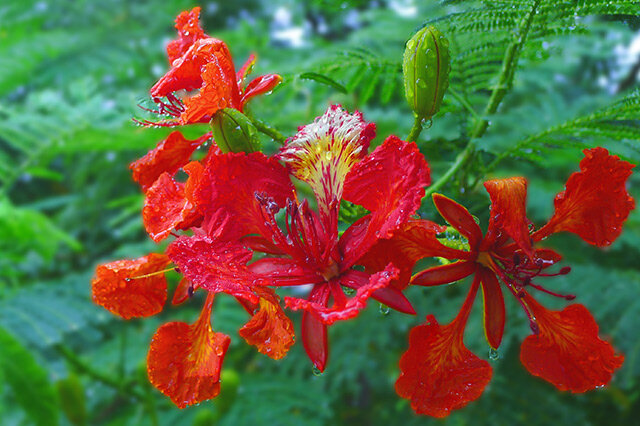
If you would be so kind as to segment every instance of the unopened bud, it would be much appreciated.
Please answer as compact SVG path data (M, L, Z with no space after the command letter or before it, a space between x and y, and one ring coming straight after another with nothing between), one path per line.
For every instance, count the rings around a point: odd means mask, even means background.
M232 152L255 152L260 150L260 143L257 130L248 118L236 109L226 108L216 112L210 123L215 142L223 153Z
M428 26L420 30L407 42L403 60L403 67L405 94L410 107L420 119L428 120L439 110L445 92L449 83L450 60L449 43L442 33L432 26Z

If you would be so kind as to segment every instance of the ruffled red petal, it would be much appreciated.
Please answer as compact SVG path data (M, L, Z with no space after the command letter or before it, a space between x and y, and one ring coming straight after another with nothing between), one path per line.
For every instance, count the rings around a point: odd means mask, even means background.
M147 317L158 313L162 310L167 298L167 285L164 273L143 277L149 274L153 274L163 270L171 262L166 255L153 253L146 256L132 260L122 260L100 265L96 268L96 274L92 282L92 297L94 302L115 314L127 319L138 317Z
M185 228L184 224L189 225L193 223L197 220L197 215L194 211L193 206L185 197L184 190L184 184L174 181L168 173L163 173L147 191L144 205L142 213L144 226L150 237L156 242L163 240L175 229Z
M434 286L452 283L461 280L477 271L479 265L474 261L459 261L426 269L415 275L411 280L411 285L430 286Z
M306 352L315 367L321 372L325 369L329 354L327 330L327 325L321 322L318 318L307 311L304 310L301 323L301 333L303 345ZM328 284L320 284L313 287L309 296L309 301L322 306L327 306L331 292Z
M430 183L430 173L428 165L415 143L407 143L394 136L390 136L366 158L354 166L345 181L344 199L360 205L371 212L368 219L362 219L350 233L348 229L339 242L344 258L341 267L345 270L361 257L380 239L390 238L394 232L414 214L420 206L425 187ZM366 222L366 228L358 230Z
M395 384L395 388L398 395L411 401L411 405L416 413L438 417L446 417L452 410L460 408L479 397L492 377L492 369L488 362L477 357L464 346L463 339L465 325L480 282L476 279L459 314L449 325L441 326L432 314L428 316L426 324L414 327L409 334L409 348L402 356L399 364L401 373Z
M235 70L230 52L224 42L214 38L208 37L195 41L184 54L172 63L172 67L150 90L150 95L155 98L163 97L180 90L191 91L201 88L204 82L202 74L204 66L215 61L218 65L223 79L222 84L232 84L235 92L235 102L239 102L239 92L235 78Z
M167 46L167 53L170 64L184 54L195 41L207 37L200 26L199 19L201 8L199 7L195 7L190 11L183 11L176 17L175 26L179 34L179 38L170 42Z
M490 196L492 205L489 225L486 237L483 242L481 250L489 250L493 244L504 236L511 237L520 249L522 249L530 258L533 254L526 213L527 180L521 177L512 177L514 178L499 179L487 181L484 185Z
M356 263L365 267L365 271L370 274L380 271L390 262L401 271L398 280L394 280L391 285L399 289L404 289L409 283L413 269L417 261L426 257L444 257L449 259L468 258L470 253L446 247L439 242L436 235L445 231L445 227L426 220L409 220L400 226L393 234L391 238L378 240L372 248L362 257ZM358 229L359 224L349 228L352 232Z
M294 198L294 190L287 169L275 160L257 152L248 154L242 153L230 153L213 157L207 164L201 180L194 192L194 196L197 207L204 216L203 228L211 235L220 235L228 239L236 239L251 234L263 235L269 242L272 238L269 231L265 229L265 218L262 204L255 196L260 193L267 200L268 209L279 209L285 206L286 200Z
M437 210L448 223L459 232L468 239L471 251L477 251L483 236L480 228L473 217L464 206L451 199L440 194L436 193L432 198Z
M147 369L150 381L156 388L169 397L180 408L199 403L217 396L220 391L220 374L223 360L231 339L226 334L213 332L210 321L212 299L210 295L199 318L195 323L191 325L181 322L173 322L165 324L159 328L153 336L147 360Z
M346 297L339 287L337 282L330 282L329 285L333 287L332 292L334 299L333 305L329 307L317 302L293 297L285 297L285 305L292 310L305 310L316 316L321 322L327 325L331 325L337 321L350 319L356 317L361 310L365 308L367 301L372 295L376 291L389 285L392 280L397 278L399 272L397 268L390 265L384 270L372 275L367 284L357 289L356 294L351 297Z
M486 340L492 348L496 349L500 346L504 331L506 317L504 300L499 282L493 272L486 268L482 267L479 270L482 287L483 301L483 320Z
M197 287L201 287L213 293L224 292L228 294L247 299L254 303L258 303L258 298L253 292L251 286L258 281L247 269L246 264L252 257L252 252L248 250L238 243L233 241L225 242L201 235L196 235L191 237L181 237L173 241L168 247L166 252L169 257L179 268L183 275Z
M207 133L201 137L195 140L186 140L180 131L173 131L167 138L163 140L152 150L138 160L130 164L129 168L132 170L133 179L141 185L143 191L146 191L158 178L163 173L167 173L172 176L182 167L188 163L193 152L203 143L211 137L211 133Z
M401 290L393 286L394 281L396 283L400 280L395 279L387 286L374 291L371 295L372 298L384 304L393 309L406 314L415 315L416 313L409 300L404 295ZM370 278L374 272L369 273L352 269L343 274L340 279L340 283L342 286L356 290L369 284ZM382 268L375 272L385 269Z
M608 246L620 235L624 221L635 207L635 201L626 190L625 185L634 165L620 159L614 155L610 155L605 148L599 147L584 150L585 157L580 163L580 172L573 173L568 179L564 190L557 195L554 200L555 210L554 214L547 224L532 236L537 241L555 232L565 231L574 233L590 244L598 246Z
M276 74L270 74L262 76L256 78L250 82L244 91L241 98L241 108L251 99L259 95L264 94L272 90L282 81L282 77Z
M524 299L537 321L539 333L527 337L522 344L520 359L530 373L550 382L560 390L581 393L608 384L615 370L623 364L624 356L615 354L614 348L607 342L599 338L597 325L593 317L585 307L579 304L569 305L561 311L547 310L527 294Z
M279 303L279 298L272 289L264 287L256 287L255 291L259 296L259 300L257 310L249 321L239 330L239 334L246 340L248 344L256 346L259 352L277 360L283 358L294 343L295 339L295 335L292 321L286 316Z

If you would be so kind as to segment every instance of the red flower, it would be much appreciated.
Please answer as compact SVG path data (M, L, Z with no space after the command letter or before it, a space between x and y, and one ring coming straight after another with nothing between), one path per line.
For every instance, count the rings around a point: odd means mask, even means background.
M212 281L226 276L235 277L235 285L312 286L307 300L288 296L284 301L289 308L304 310L302 322L302 338L305 349L316 367L323 371L327 360L327 325L356 316L370 296L402 312L415 313L400 290L408 284L408 273L404 282L389 286L402 272L390 261L372 271L364 272L353 267L379 239L388 237L416 211L429 181L429 168L416 146L391 136L368 156L367 149L375 133L374 125L365 123L360 113L350 114L334 105L312 124L302 127L297 135L289 139L278 156L290 169L260 153L232 153L214 157L207 162L200 184L194 191L195 208L203 217L202 228L209 236L212 251L200 249L179 254L180 239L170 246L169 255L192 283L211 289ZM361 205L370 212L347 229L340 238L338 232L338 213L342 198ZM261 252L267 255L245 267L246 260L216 263L216 254L236 250L238 242L255 252ZM317 199L318 212L311 209L306 201L298 202L288 171L310 185ZM275 216L284 207L286 230L280 229ZM343 290L344 286L357 291L349 298ZM205 251L213 257L198 259ZM228 268L227 273L216 268ZM199 241L204 237L190 237Z
M190 12L183 12L176 18L176 27L180 37L168 44L167 51L171 68L150 90L150 95L159 107L154 113L171 116L173 118L156 123L143 120L142 124L172 126L203 122L208 122L217 110L229 107L242 111L246 103L253 97L273 90L281 81L281 76L274 74L263 75L245 85L245 81L256 60L255 55L251 55L240 71L236 73L231 54L223 41L205 35L198 22L200 8L196 7ZM179 91L190 92L198 89L197 94L187 95L181 99L174 93Z
M487 341L492 348L499 348L505 324L505 310L502 292L502 285L515 296L529 317L533 334L524 340L521 351L521 361L531 373L553 383L558 389L582 392L607 384L615 370L621 366L624 356L615 354L611 345L598 337L598 328L591 314L581 305L570 305L560 312L546 310L528 293L533 289L570 300L575 296L563 296L545 289L535 282L539 277L566 274L570 270L567 266L555 274L542 273L562 258L552 250L531 246L553 232L565 231L574 232L590 244L604 246L611 244L620 233L623 223L635 205L624 187L633 166L608 153L603 147L585 150L585 157L580 164L581 171L571 175L566 184L566 189L556 196L554 214L546 225L534 232L525 215L527 181L522 178L493 180L484 183L492 202L489 228L484 237L471 214L461 205L439 194L433 195L434 202L441 215L468 240L469 252L444 247L436 238L437 231L423 227L421 233L413 232L413 239L404 252L416 252L412 257L438 256L459 261L428 269L415 275L410 282L415 285L431 286L454 282L474 274L473 284L460 314L451 324L442 327L430 316L427 325L418 326L411 334L409 348L400 361L401 374L396 384L397 394L410 400L417 413L441 417L479 397L491 375L491 368L465 348L462 339L466 320L477 289L481 286L484 300L484 324ZM402 231L386 245L399 238L407 242L407 233Z

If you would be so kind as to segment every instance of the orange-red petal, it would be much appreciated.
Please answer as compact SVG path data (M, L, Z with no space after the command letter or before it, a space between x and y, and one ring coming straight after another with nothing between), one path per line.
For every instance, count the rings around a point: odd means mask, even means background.
M248 101L254 97L271 91L282 81L282 77L276 74L267 74L256 78L250 82L244 91L241 98L241 107L243 107Z
M598 147L584 150L585 157L580 162L580 172L573 173L566 182L565 190L556 195L554 202L555 208L554 214L547 224L532 236L537 241L555 232L565 231L574 233L590 244L598 246L608 246L622 233L622 226L629 214L635 207L635 202L624 187L634 165L620 159L614 155L610 155L605 148Z
M611 344L599 338L597 325L592 315L583 305L577 304L569 305L561 311L547 310L527 294L524 299L537 321L539 333L527 337L522 344L520 359L530 373L550 382L560 390L580 393L600 387L609 383L615 370L623 364L624 356L616 354Z
M462 279L474 273L478 268L478 264L474 261L459 261L430 268L422 271L414 276L411 280L411 285L430 286L434 286L452 283Z
M182 303L188 299L193 294L194 288L190 282L190 281L183 277L178 284L174 292L172 299L172 305L178 305Z
M484 185L490 196L492 205L489 226L482 250L489 250L493 244L503 236L511 237L514 241L530 258L533 254L526 213L527 180L521 177L508 178L486 181Z
M301 323L301 333L303 345L306 352L315 367L321 372L325 369L329 354L327 330L327 325L321 322L318 318L307 311L304 311ZM327 306L330 295L329 284L322 284L320 285L315 285L312 289L309 296L309 301L325 306Z
M170 42L167 46L167 53L170 65L171 63L183 55L196 40L207 37L200 26L199 17L201 9L200 7L195 7L190 11L182 11L176 18L175 23L175 27L179 34L179 38Z
M172 176L182 167L188 163L193 152L203 143L211 137L211 133L207 133L201 137L195 140L186 140L180 131L174 131L168 135L166 139L162 140L156 147L138 160L130 164L129 168L132 170L133 179L141 185L143 191L146 191L158 178L163 173L167 173Z
M442 326L438 323L433 315L428 315L426 323L413 328L409 335L409 348L402 356L399 364L401 373L395 384L395 388L398 395L411 401L411 405L416 413L436 417L446 417L452 410L460 408L479 397L492 377L492 369L488 362L479 358L467 349L463 342L464 327L480 282L476 279L459 314L450 324Z
M157 273L165 268L171 262L166 255L153 253L146 256L132 260L121 260L99 265L96 270L96 274L92 282L92 297L94 302L115 314L127 319L138 317L147 317L158 313L162 310L167 298L167 285L164 273ZM154 275L144 276L150 274Z
M255 292L259 295L259 300L257 310L249 321L239 330L239 334L246 340L248 344L256 346L259 352L277 360L283 358L294 343L295 339L295 335L292 321L286 316L279 303L279 298L272 289L265 287L256 287Z
M486 340L492 348L496 349L500 346L503 335L506 318L504 299L499 282L493 272L486 268L482 267L479 270L482 287L483 301L483 320Z
M355 224L353 230L348 229L340 240L340 246L345 257L342 263L343 268L350 267L360 258L380 239L388 238L417 211L424 195L424 187L430 183L430 172L428 164L415 143L407 143L394 136L390 136L368 156L353 167L345 182L344 199L360 205L372 213Z
M214 239L210 237L201 235L196 235L191 237L184 236L176 239L168 247L166 252L169 257L179 268L183 275L197 287L201 287L213 293L224 292L231 295L247 299L254 303L258 303L258 298L250 287L258 281L247 269L246 264L252 257L252 252L243 247L240 243L232 241L227 242Z
M454 228L468 239L471 251L476 251L482 239L482 231L472 215L468 211L466 208L455 201L443 195L437 193L432 196L435 207L445 220Z
M147 360L147 369L150 381L156 388L169 397L180 408L214 398L220 393L220 376L221 368L225 354L231 340L226 334L213 332L210 321L212 299L210 295L199 318L195 323L191 325L181 322L173 322L162 325L153 336Z
M194 215L192 213L193 207L184 196L184 184L175 181L165 171L147 191L144 205L142 213L144 226L150 237L156 242L163 240L175 229L187 221L191 222Z

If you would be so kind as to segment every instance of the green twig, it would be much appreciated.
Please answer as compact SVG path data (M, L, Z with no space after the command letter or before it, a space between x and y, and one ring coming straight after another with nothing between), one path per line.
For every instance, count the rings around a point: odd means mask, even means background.
M416 115L414 113L414 122L412 127L407 138L407 142L415 142L419 136L423 128L422 120Z
M541 0L536 0L528 13L524 18L516 32L517 36L507 47L498 81L491 94L488 102L482 114L482 118L476 117L476 124L471 133L469 141L466 147L458 156L456 160L446 172L426 191L425 198L428 197L443 186L463 167L474 157L476 146L476 140L482 137L486 131L489 125L488 117L495 113L503 99L511 87L517 67L521 50L524 45L534 17Z
M283 134L276 129L270 126L258 119L253 117L249 116L250 120L257 130L266 135L270 137L275 141L281 145L284 145L286 138Z

